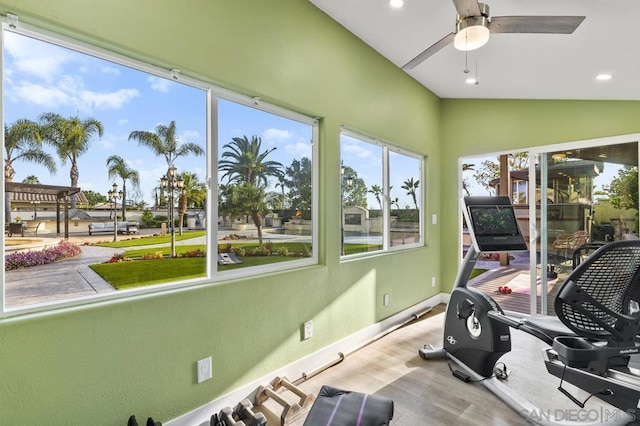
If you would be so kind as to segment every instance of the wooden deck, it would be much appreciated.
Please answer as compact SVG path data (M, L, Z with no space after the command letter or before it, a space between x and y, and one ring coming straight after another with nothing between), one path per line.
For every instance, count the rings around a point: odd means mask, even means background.
M506 311L511 311L530 314L530 295L518 292L513 292L509 294L504 294L498 291L499 287L507 285L518 276L523 274L529 276L529 272L528 265L510 265L493 268L469 281L469 286L479 289L495 299L498 304ZM558 279L548 283L547 306L547 314L554 315L553 307L555 298L563 280L566 276L568 271L562 269L558 275ZM540 314L541 296L536 296L536 312Z

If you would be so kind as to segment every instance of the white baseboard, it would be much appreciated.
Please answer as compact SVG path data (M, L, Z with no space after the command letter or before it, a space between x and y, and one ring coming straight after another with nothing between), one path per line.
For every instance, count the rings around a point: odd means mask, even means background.
M380 322L372 325L299 360L267 375L223 396L214 400L164 424L168 426L208 426L212 414L217 413L224 407L234 408L240 401L246 398L254 400L256 390L259 386L267 384L276 377L281 377L285 376L294 381L325 365L338 360L341 354L347 355L365 344L413 319L418 315L441 303L445 303L444 298L448 301L450 295L441 293L415 305Z
M450 300L451 294L449 293L440 293L441 299L441 303L448 304Z

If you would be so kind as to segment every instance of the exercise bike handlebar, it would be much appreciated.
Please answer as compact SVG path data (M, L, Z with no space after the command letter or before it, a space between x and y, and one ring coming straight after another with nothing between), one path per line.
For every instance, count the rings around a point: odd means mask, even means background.
M477 251L472 244L468 249L456 277L453 288L462 287L466 287L470 277L475 267L476 262L480 253Z
M552 344L554 339L550 336L544 333L540 330L536 328L531 327L521 321L507 316L503 313L496 311L488 311L487 314L488 317L498 321L510 327L527 333L547 343L548 344Z

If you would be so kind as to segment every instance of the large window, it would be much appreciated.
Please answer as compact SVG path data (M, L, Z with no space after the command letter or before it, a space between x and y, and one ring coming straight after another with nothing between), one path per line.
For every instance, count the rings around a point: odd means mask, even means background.
M3 156L5 171L3 220L5 231L2 241L5 258L0 316L97 298L109 298L226 278L230 275L247 275L317 262L313 244L316 233L316 171L314 167L317 132L316 120L186 77L178 70L163 70L21 25L17 28L4 25L2 30Z
M423 244L422 209L424 187L423 170L424 161L421 156L409 153L354 132L343 129L341 136L341 254L345 256L405 247L415 247Z

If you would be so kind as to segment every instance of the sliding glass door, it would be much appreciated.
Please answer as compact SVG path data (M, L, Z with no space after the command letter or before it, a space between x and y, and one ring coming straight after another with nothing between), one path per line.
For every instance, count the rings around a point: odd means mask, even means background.
M622 138L612 138L559 146L538 153L539 167L535 170L536 182L535 192L537 228L540 232L537 250L542 254L539 270L541 293L547 297L538 296L538 313L554 315L553 303L558 290L570 272L590 253L607 242L624 239L638 238L638 141Z
M585 257L602 245L615 240L638 238L638 134L546 146L525 151L490 154L482 157L467 157L460 160L459 166L462 195L507 195L512 199L521 230L529 242L529 253L483 254L477 263L474 275L469 284L489 294L506 310L530 314L554 314L553 305L557 292L568 275ZM469 245L468 234L461 219L462 228L461 255Z

